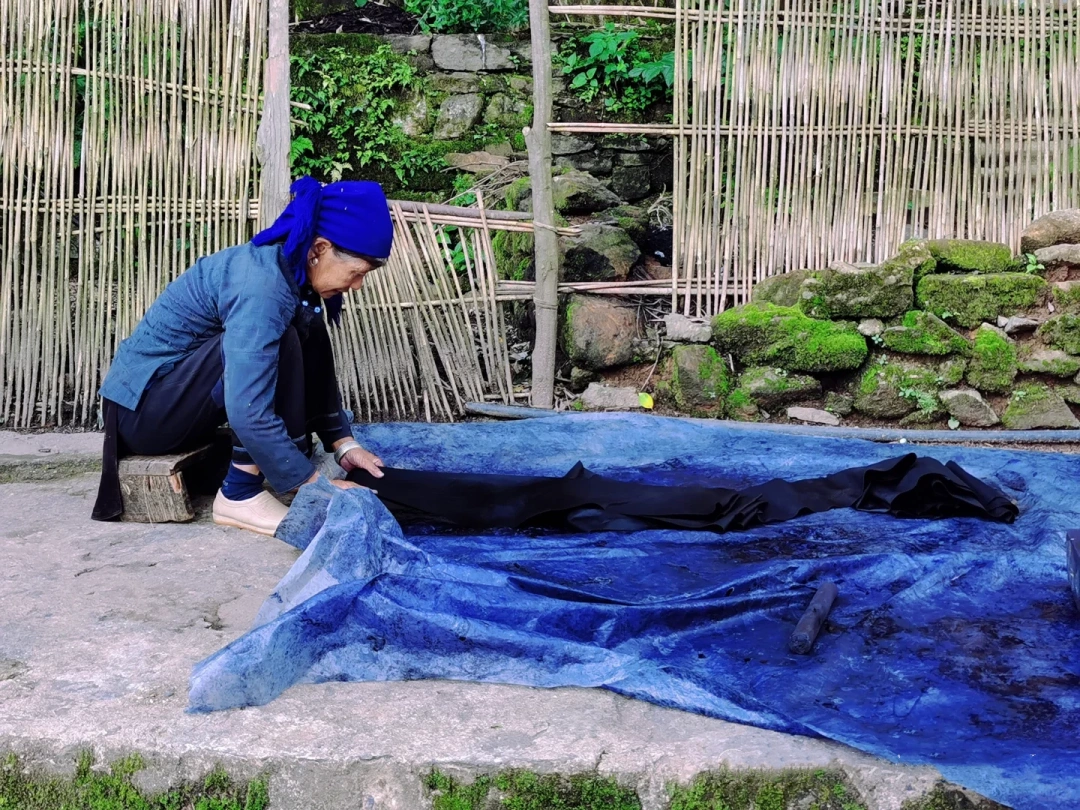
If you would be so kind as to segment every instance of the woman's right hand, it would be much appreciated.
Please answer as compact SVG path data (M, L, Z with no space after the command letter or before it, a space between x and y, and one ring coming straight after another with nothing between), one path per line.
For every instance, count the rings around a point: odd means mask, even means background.
M340 489L345 490L353 489L357 488L362 489L367 489L377 495L377 491L344 479L328 479L329 483ZM320 473L316 471L305 483L305 485L315 483L320 477Z

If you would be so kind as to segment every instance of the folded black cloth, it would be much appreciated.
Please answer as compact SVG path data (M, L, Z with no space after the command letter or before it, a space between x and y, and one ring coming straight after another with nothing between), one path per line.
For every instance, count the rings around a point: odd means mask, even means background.
M714 487L662 486L619 481L590 472L579 463L562 478L434 472L386 468L384 478L376 479L360 469L349 472L348 479L378 491L378 496L401 523L423 522L478 529L540 527L582 532L677 528L723 532L785 521L803 515L847 507L909 518L973 517L1010 524L1018 516L1018 507L1000 490L972 476L956 464L909 454L865 467L847 469L825 477L788 482L778 479L741 490Z

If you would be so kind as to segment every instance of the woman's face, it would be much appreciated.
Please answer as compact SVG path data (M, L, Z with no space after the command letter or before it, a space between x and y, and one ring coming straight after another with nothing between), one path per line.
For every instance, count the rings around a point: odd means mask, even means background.
M317 237L308 253L308 278L313 288L322 298L327 299L350 290L359 290L367 274L376 268L371 263L364 259L338 254L329 241L322 237Z

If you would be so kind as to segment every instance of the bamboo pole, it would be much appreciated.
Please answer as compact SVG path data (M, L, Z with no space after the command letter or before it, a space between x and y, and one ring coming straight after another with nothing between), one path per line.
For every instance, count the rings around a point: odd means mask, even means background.
M533 239L537 282L534 301L536 333L532 359L532 407L552 408L554 404L554 383L557 327L557 290L559 271L558 244L555 226L551 171L552 162L550 121L552 117L551 56L550 20L547 3L542 0L530 0L530 8L534 93L534 114L532 126L526 131L533 196L534 227L538 229Z
M262 228L268 226L288 204L290 179L289 158L291 140L289 107L290 73L288 32L289 10L288 0L268 0L268 53L265 70L265 97L257 144L262 168L260 210Z

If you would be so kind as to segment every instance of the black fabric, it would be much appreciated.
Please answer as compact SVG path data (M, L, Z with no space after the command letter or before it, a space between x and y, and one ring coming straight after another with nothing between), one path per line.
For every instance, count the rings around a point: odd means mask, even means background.
M619 481L594 474L579 464L562 478L428 472L387 468L384 477L377 480L361 469L350 472L348 479L378 491L379 498L400 521L444 524L456 527L484 529L533 526L573 531L611 531L653 528L705 529L722 532L789 520L802 515L846 507L913 518L976 517L1010 524L1018 514L1017 506L999 490L975 478L956 465L910 454L868 466L844 470L826 477L790 482L776 479L741 491L707 487L669 487Z
M113 520L121 517L123 510L117 470L119 459L126 455L159 455L187 451L212 441L218 428L227 422L223 392L223 361L220 334L205 343L149 386L134 411L104 399L105 432L102 475L92 517L96 520ZM280 345L275 411L284 421L289 434L304 450L310 450L309 433L318 433L325 446L351 435L340 404L331 343L322 317L300 321L285 332ZM234 437L234 460L245 453Z

